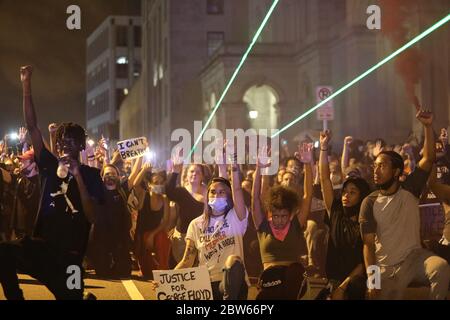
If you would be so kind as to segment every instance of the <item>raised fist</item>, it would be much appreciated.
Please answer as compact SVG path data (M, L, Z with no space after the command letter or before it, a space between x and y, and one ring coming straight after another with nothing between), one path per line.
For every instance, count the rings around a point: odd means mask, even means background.
M49 123L48 130L51 133L56 132L57 128L58 130L58 125L55 123L51 123L50 125Z
M22 82L29 81L31 80L32 70L33 70L32 66L28 65L29 66L24 66L20 68L20 74L21 80Z
M351 136L346 136L344 139L344 144L348 146L349 145L353 142L353 137Z
M331 131L329 130L324 131L326 132L320 132L320 144L321 148L325 149L327 148L329 143L331 139Z
M429 110L424 110L422 109L417 112L416 117L424 126L431 126L433 121L433 113Z

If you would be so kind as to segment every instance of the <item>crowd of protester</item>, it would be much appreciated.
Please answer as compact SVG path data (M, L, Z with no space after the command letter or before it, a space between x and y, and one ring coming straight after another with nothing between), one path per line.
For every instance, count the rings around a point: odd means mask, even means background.
M20 128L15 142L6 135L0 146L0 281L7 299L23 299L16 272L26 273L44 283L57 299L83 299L85 289L67 290L65 278L67 266L76 264L83 270L93 270L96 276L109 279L130 277L133 271L139 271L144 279L153 280L152 271L204 266L209 270L214 299L247 299L251 279L257 279L258 292L256 299L300 299L306 292L308 279L326 279L328 286L318 295L319 299L401 299L413 281L430 287L430 299L445 299L448 295L450 275L450 147L446 128L436 133L433 129L433 114L418 108L416 118L424 126L422 140L411 136L402 144L389 145L381 138L365 141L349 136L345 137L342 151L333 148L332 133L328 130L320 133L319 146L314 148L310 140L300 141L292 154L287 144L283 144L278 172L273 177L263 173L269 165L267 147L260 149L256 165L237 165L236 154L230 163L183 165L183 158L176 151L167 170L157 169L142 157L126 161L103 138L96 143L87 138L83 127L73 123L49 124L48 129L50 139L46 142L38 126L31 94L32 67L22 67L24 127ZM444 223L441 239L423 239L420 232L421 220L419 203L441 203ZM381 272L381 288L367 288L368 266L379 265Z

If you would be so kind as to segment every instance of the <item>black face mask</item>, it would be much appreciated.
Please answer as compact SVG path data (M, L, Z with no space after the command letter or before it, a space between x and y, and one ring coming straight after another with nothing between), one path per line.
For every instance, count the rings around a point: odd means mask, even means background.
M379 189L383 190L387 190L395 183L396 179L397 178L393 177L391 179L382 184L378 184L375 186Z

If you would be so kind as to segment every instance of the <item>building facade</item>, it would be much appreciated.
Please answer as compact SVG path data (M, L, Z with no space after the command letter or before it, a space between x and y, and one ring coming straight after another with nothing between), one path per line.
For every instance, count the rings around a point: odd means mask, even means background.
M368 6L378 2L365 0L281 0L223 101L209 127L221 129L246 128L264 129L281 128L317 103L316 90L318 86L330 86L337 90L397 49L380 30L369 30L366 25ZM121 139L129 138L131 132L148 137L152 147L162 160L169 157L171 148L176 142L170 142L173 130L183 128L190 132L194 143L193 127L196 120L205 122L218 100L271 4L273 0L192 0L188 1L168 0L142 0L142 73L137 94L124 105ZM347 134L363 139L382 137L390 143L403 142L412 130L419 138L422 130L414 118L415 110L406 96L404 85L391 61L334 99L334 119L327 124L334 133L334 142L340 145ZM423 104L435 112L436 128L447 126L450 121L449 103L450 81L449 27L443 27L417 44L422 54L422 74L416 92ZM437 0L417 7L409 18L411 27L408 39L419 33L448 13L448 1ZM290 140L302 137L305 133L317 137L323 123L313 113L282 133L281 137ZM126 131L128 120L134 131ZM128 108L133 116L125 113Z
M98 138L103 135L116 142L119 138L120 105L139 76L141 71L141 18L136 16L110 16L87 38L87 64L86 75L87 79L86 112L87 131L92 136Z
M171 135L174 130L184 128L193 134L194 121L201 121L204 115L200 72L210 57L225 41L241 43L247 41L248 21L248 9L247 0L237 1L229 1L226 7L222 1L192 0L188 1L170 0L142 0L142 68L141 83L142 89L139 104L142 112L141 121L142 134L149 138L151 147L161 159L167 159L170 155L171 145ZM138 106L127 106L126 108L134 109Z
M316 88L320 86L331 86L336 90L343 86L397 49L380 30L369 30L366 25L367 17L366 8L378 1L344 0L339 1L323 0L282 0L278 5L217 113L214 125L221 129L230 128L281 128L316 104ZM406 95L404 85L395 68L391 61L334 99L334 120L328 123L328 127L334 131L335 142L340 143L347 134L364 139L384 138L391 143L403 142L412 130L420 137L422 131L415 118L415 110ZM416 86L416 92L424 106L433 110L436 120L436 127L447 127L450 122L450 99L448 95L450 84L449 55L449 27L443 27L418 43L421 54L422 70L420 83ZM248 0L249 38L244 44L225 42L207 63L201 73L202 93L205 115L212 109L232 74L237 64L273 1L269 0ZM438 0L418 6L412 10L412 16L408 18L411 26L408 40L448 14L448 2ZM312 113L283 133L282 137L289 139L300 136L304 133L314 131L317 139L323 123ZM226 7L229 1L223 1Z

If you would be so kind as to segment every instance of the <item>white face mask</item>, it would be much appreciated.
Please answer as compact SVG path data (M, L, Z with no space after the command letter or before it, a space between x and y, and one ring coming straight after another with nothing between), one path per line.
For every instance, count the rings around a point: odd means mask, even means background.
M226 198L210 198L208 202L208 204L213 210L214 211L219 213L223 213L228 204Z
M165 190L164 189L164 185L152 185L151 188L153 193L158 194L163 194Z

